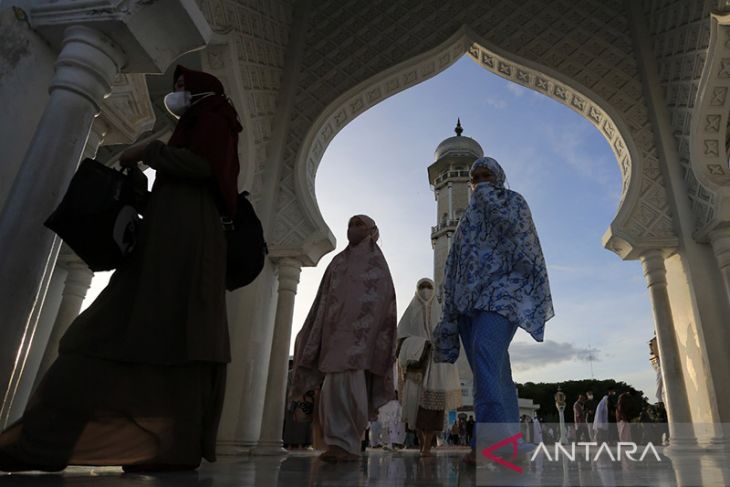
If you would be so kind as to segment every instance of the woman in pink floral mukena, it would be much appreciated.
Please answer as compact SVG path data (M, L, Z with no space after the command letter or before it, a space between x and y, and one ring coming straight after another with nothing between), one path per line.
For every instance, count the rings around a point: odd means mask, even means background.
M397 322L395 290L387 263L377 243L379 232L375 222L365 215L356 215L350 219L348 226L348 247L332 260L323 277L317 295L302 329L296 339L294 358L294 373L291 395L295 397L309 390L321 390L317 407L326 450L320 458L327 461L348 461L360 458L361 438L370 420L376 418L378 408L394 398L393 364L395 359L396 327Z

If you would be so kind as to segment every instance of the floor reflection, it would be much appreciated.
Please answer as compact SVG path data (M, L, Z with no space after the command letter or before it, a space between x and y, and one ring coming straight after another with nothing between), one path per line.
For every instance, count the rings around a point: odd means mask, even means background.
M513 475L508 483L500 474L498 484L492 475L501 473L498 467L474 469L461 462L466 450L441 450L432 458L421 458L416 451L394 452L370 450L358 462L331 464L318 460L315 452L293 452L285 457L223 457L214 464L205 464L196 472L149 475L123 474L119 468L70 468L60 474L28 474L0 475L0 486L67 487L165 486L184 487L336 487L374 486L397 487L461 487L478 485L561 486L678 486L685 487L730 485L730 458L723 453L685 455L670 457L662 456L662 461L651 464L602 461L555 461L539 459L529 464L523 476ZM485 484L484 473L489 480Z

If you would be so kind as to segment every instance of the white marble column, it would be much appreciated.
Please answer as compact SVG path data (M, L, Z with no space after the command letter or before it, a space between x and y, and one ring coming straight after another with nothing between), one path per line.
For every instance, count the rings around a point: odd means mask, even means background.
M125 62L124 54L110 38L98 31L84 26L72 26L65 30L64 39L50 87L50 97L7 200L0 217L0 267L3 271L0 287L0 307L3 311L4 322L0 339L0 393L2 397L0 408L0 419L4 418L13 398L11 392L14 388L11 381L25 365L24 348L30 345L24 338L34 335L36 323L31 320L33 307L42 297L44 274L52 272L55 255L51 255L54 243L54 234L43 226L43 222L56 207L78 164L94 118L99 112L102 99L111 92L111 84Z
M295 299L301 271L301 263L294 259L286 258L278 261L278 294L273 341L272 342L260 440L253 453L257 455L270 455L282 454L288 452L283 448L282 431L286 404L288 365L291 333Z
M67 283L67 268L64 264L69 253L86 268L83 263L59 238L55 237L37 299L32 310L28 328L36 331L27 336L20 347L20 361L24 363L23 367L15 370L10 380L11 386L6 393L7 401L3 410L3 415L0 419L0 424L10 424L21 417L32 392L35 388L38 380L51 364L43 365L45 355L47 351L49 339L53 337L54 324L57 320L64 292L64 279ZM110 128L101 116L94 120L82 157L94 158ZM56 354L51 361L55 360Z
M64 248L58 260L58 264L67 270L67 275L62 293L62 299L45 350L35 381L36 385L58 356L58 347L61 338L71 323L79 314L84 300L92 282L93 273L86 264L70 249Z
M688 399L676 336L669 296L667 289L666 271L663 252L657 249L653 249L644 252L640 257L650 295L655 324L655 328L665 394L671 448L695 447L697 443L695 435L685 426L679 428L678 425L687 425L692 422Z
M260 438L272 340L273 340L278 286L276 268L271 259L266 259L265 268L252 284L227 295L232 360L228 367L225 400L218 434L217 453L223 455L236 455L247 454L257 445Z

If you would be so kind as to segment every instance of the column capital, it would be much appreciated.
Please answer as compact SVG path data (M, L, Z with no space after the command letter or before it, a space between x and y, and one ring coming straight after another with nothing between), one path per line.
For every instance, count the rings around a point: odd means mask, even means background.
M76 296L82 300L85 298L92 281L94 273L90 269L86 263L79 257L65 244L63 244L57 262L58 265L67 270L67 275L63 292L63 296Z
M102 100L111 92L114 79L125 64L126 57L123 50L110 38L98 30L79 25L71 25L64 30L61 50L55 66L55 72L50 84L49 91L64 90L83 96L93 105L97 115L101 110Z
M634 234L625 227L614 222L609 227L602 237L603 247L615 253L623 260L638 260L644 253L659 249L667 256L676 253L679 243L677 237L665 237L648 239Z
M279 281L279 292L288 291L296 294L297 288L300 278L302 264L299 260L292 258L282 258L277 261Z
M640 258L644 274L649 288L656 285L667 285L665 261L664 263L666 252L661 249L650 249L642 252Z
M124 72L161 73L178 57L187 52L204 47L212 37L212 31L194 0L87 0L81 1L59 0L42 0L31 8L29 14L31 26L53 47L60 49L68 26L81 27L102 32L114 43L125 53Z
M71 270L73 268L81 268L85 267L88 268L88 266L67 244L63 243L60 250L58 255L57 264L67 270Z

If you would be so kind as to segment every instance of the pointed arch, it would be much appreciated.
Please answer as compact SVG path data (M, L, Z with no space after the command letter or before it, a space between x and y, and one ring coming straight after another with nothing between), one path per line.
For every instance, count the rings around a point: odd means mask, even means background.
M535 62L507 53L483 39L466 26L462 26L457 32L437 47L381 72L348 90L328 105L315 120L300 146L294 168L295 190L302 211L316 229L302 250L308 261L316 263L321 256L335 248L335 239L323 218L316 201L314 182L318 166L327 147L337 133L360 114L384 100L442 72L465 54L484 68L500 76L553 99L582 115L605 137L616 157L622 179L621 198L615 216L604 237L604 245L624 259L637 258L641 249L649 247L676 247L676 239L656 158L651 158L639 149L627 124L611 104L575 80ZM651 206L640 201L647 194L655 200Z

